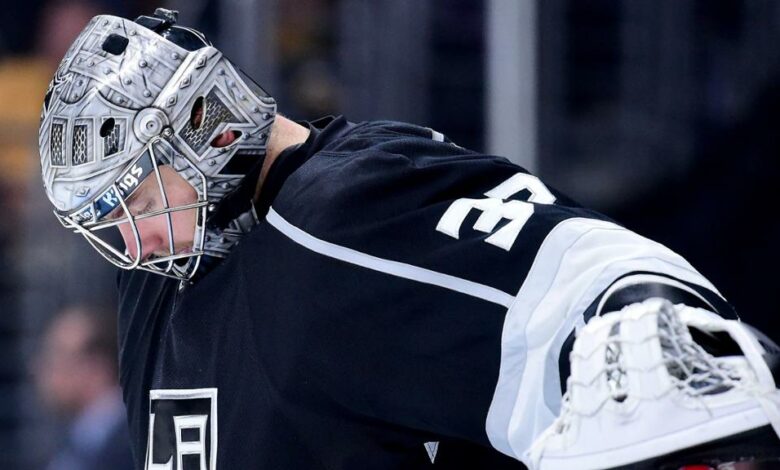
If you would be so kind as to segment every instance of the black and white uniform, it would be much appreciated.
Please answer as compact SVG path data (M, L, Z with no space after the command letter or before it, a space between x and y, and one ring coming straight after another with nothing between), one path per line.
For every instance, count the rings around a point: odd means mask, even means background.
M135 270L120 275L121 378L138 469L308 469L519 468L532 441L557 416L561 398L561 350L573 332L604 302L603 293L625 278L662 275L679 292L722 312L729 309L712 285L675 253L575 204L504 158L482 155L459 147L431 129L393 122L350 123L340 117L314 123L307 143L282 155L273 165L263 190L260 222L225 259L194 284L179 291L177 282Z

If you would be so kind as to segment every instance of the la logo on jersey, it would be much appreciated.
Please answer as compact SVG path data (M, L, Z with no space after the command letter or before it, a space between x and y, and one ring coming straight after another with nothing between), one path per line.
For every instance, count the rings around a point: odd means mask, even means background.
M543 204L553 204L556 198L542 182L535 176L525 173L517 173L494 188L484 193L487 198L483 199L462 198L453 202L441 218L435 229L458 240L461 226L472 208L483 212L474 224L473 229L485 233L492 233L484 241L509 252L520 232L535 211L532 203ZM505 200L525 190L531 193L526 202L519 200ZM494 229L502 219L510 219L508 223L498 230Z
M203 389L171 390L150 390L150 404L149 427L145 470L216 470L217 440L217 388L205 388Z

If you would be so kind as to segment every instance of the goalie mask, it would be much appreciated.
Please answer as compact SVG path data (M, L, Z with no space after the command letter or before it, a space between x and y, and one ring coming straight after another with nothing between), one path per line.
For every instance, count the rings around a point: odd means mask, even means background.
M39 132L39 143L44 187L61 224L83 235L95 249L114 264L124 269L142 269L183 280L193 277L204 254L224 258L239 236L257 221L252 208L220 227L213 223L222 202L238 189L248 174L257 174L262 163L276 108L274 100L228 60L199 33L176 25L176 13L158 8L153 17L139 17L135 22L112 16L95 16L66 53L46 93ZM193 188L196 195L189 204L171 205L162 176L166 166L172 169ZM151 254L144 254L139 224L151 216L167 225L167 240ZM162 206L144 214L131 212L129 202L142 183L149 190L150 181ZM192 245L183 249L174 244L174 222L183 212L192 215ZM128 247L115 243L116 237L106 236L115 227L121 227ZM219 143L227 131L233 142Z

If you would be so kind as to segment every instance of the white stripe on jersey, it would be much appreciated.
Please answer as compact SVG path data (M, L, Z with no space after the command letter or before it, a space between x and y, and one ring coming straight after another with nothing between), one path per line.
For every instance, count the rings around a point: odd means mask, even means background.
M582 317L589 305L616 279L630 272L641 271L661 273L705 287L717 293L714 287L681 257L665 247L609 222L591 219L573 218L562 221L548 234L535 257L533 264L506 317L502 334L502 347L499 377L486 422L486 431L492 445L500 451L529 464L525 454L536 436L553 422L560 408L561 394L558 362L561 345Z
M495 288L453 276L404 263L380 258L319 239L294 226L287 221L271 207L265 219L274 227L293 241L314 252L372 270L407 279L448 289L501 305L507 308L514 302L514 296Z

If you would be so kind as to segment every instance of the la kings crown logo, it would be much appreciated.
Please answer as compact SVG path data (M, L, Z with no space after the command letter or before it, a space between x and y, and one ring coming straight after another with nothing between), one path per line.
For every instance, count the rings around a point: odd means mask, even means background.
M217 438L217 388L211 388L182 390L150 390L150 405L149 426L145 470L216 470Z

